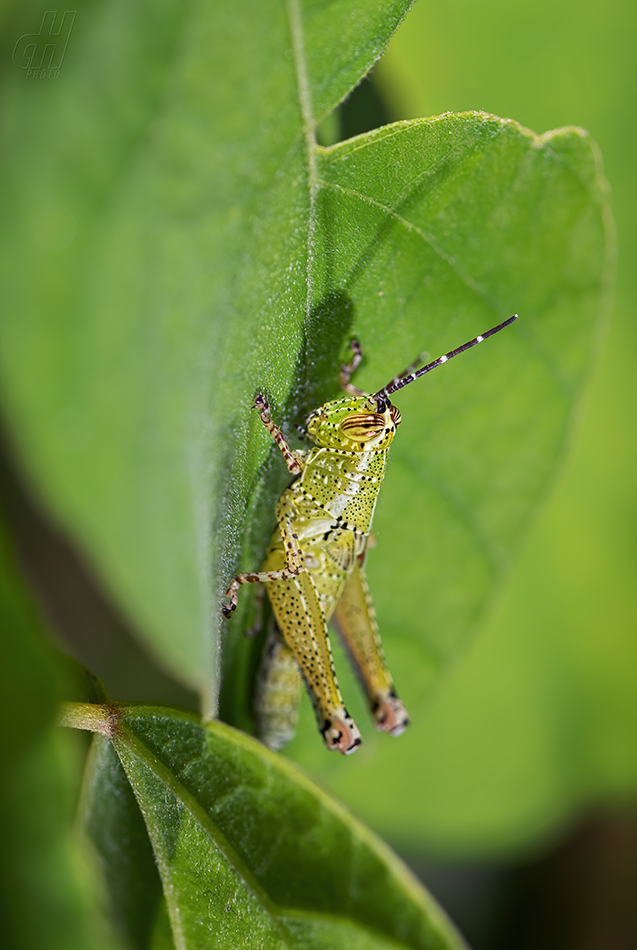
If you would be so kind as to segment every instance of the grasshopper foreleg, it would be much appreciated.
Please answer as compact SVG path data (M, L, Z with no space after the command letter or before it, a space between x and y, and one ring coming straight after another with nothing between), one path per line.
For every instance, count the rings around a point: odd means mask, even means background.
M303 454L292 450L289 446L283 434L277 425L272 421L270 409L266 397L258 393L255 397L255 407L259 412L260 417L265 427L270 433L278 446L285 460L287 467L291 474L298 475L302 473L304 465Z
M276 514L286 553L287 569L279 571L266 571L241 573L230 584L225 595L231 602L222 606L222 614L228 619L237 606L239 586L246 583L264 583L275 580L284 580L297 575L306 568L304 559L293 524L295 513L295 509L284 493L277 506ZM304 454L291 449L278 426L272 421L270 408L265 396L258 393L255 397L255 407L259 412L261 420L272 436L280 450L291 474L300 475L304 466Z

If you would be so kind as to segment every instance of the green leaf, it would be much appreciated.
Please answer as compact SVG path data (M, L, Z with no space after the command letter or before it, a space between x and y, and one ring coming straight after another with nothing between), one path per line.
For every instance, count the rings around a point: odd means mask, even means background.
M355 330L369 351L369 366L360 375L360 385L374 390L403 365L424 341L435 356L518 311L522 316L515 327L394 397L403 414L376 526L381 543L389 549L380 574L372 554L369 566L390 639L421 646L421 668L444 661L475 623L490 589L507 566L531 511L535 508L561 451L573 406L589 366L592 336L598 320L605 262L604 189L591 140L580 130L563 130L539 138L511 122L476 113L397 124L327 151L319 167L325 239L325 294L338 288L356 300Z
M3 243L8 318L0 330L2 389L11 430L29 475L95 564L150 646L185 679L207 691L206 715L215 711L216 599L237 569L258 567L274 524L273 507L289 476L250 405L257 389L269 395L275 417L292 438L305 413L336 392L338 365L356 333L368 358L358 381L373 390L387 381L425 347L436 356L519 310L517 326L396 397L404 416L378 513L379 551L369 559L372 588L397 685L418 721L425 692L483 613L560 458L587 367L604 284L605 192L594 147L583 132L567 129L538 138L515 124L479 112L397 124L326 150L316 147L313 128L372 64L409 4L263 2L246 11L229 5L125 4L96 2L72 36L61 82L30 84L13 72L4 88L5 187L14 233ZM336 773L348 798L369 801L368 790L398 774L396 761L419 760L414 737L385 745L380 756L368 729L357 767L327 758L314 735L297 753ZM241 610L225 638L222 715L250 729L251 678L258 658L241 636L250 597L242 591ZM347 700L364 720L352 681L345 681Z
M107 950L112 946L96 914L96 882L91 867L71 836L75 791L80 770L75 738L52 728L61 675L43 624L15 564L10 544L0 523L0 721L0 819L2 826L0 841L0 944L5 947L45 950Z
M97 855L108 900L108 915L119 935L132 950L148 950L162 905L162 887L152 849L140 810L125 773L110 741L102 735L95 735L86 768L80 821Z
M267 386L279 402L287 398L304 332L309 209L307 136L315 118L332 109L375 61L409 4L407 0L342 4L265 0L246 10L226 3L194 6L168 0L131 4L101 0L78 13L58 80L34 82L12 62L2 87L3 201L7 215L0 252L4 274L0 358L2 396L11 431L27 472L50 508L80 544L150 647L186 681L205 690L214 707L218 612L212 604L236 563L254 471L269 449L260 432L243 440L255 385ZM12 20L7 45L38 26L26 9Z
M518 324L393 397L403 413L375 523L380 547L369 554L368 573L388 657L400 692L417 723L424 715L422 702L433 679L477 623L519 545L530 516L540 502L570 430L573 409L589 369L594 336L606 290L606 207L597 151L584 131L568 129L537 137L513 123L475 112L400 123L321 152L319 167L325 245L324 294L338 286L356 305L353 329L370 356L357 381L373 392L402 368L425 340L434 357L518 311ZM325 763L340 794L363 805L373 819L401 786L405 756L417 755L413 738L411 748L388 747L383 737L382 765L372 749L362 767L352 771L339 763ZM322 768L317 756L299 741L293 754L314 768ZM374 801L364 794L371 786L379 791Z
M163 883L176 945L191 950L208 947L275 947L324 948L340 946L366 950L385 948L460 948L464 944L437 906L392 852L352 816L290 764L249 737L218 722L205 726L193 714L153 705L106 707L69 704L69 723L109 735L123 765L145 819ZM98 755L110 755L102 744Z

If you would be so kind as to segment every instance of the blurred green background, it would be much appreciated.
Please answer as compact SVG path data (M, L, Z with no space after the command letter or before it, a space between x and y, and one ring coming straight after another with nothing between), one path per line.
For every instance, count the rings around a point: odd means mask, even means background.
M619 245L617 300L568 456L518 563L485 627L439 686L418 729L418 784L398 797L388 820L384 789L344 784L327 762L312 729L310 754L301 740L292 754L315 769L337 794L359 801L359 811L411 861L478 948L490 947L637 947L637 809L637 603L636 380L637 332L634 319L637 206L635 117L637 6L631 2L462 0L420 0L409 14L369 81L364 82L341 111L342 135L356 134L383 121L478 108L514 119L539 133L567 124L586 127L599 143L612 190ZM55 623L82 658L106 679L112 693L125 698L149 697L195 706L196 699L148 664L117 615L76 560L29 507L9 462L4 471L3 495L26 562Z

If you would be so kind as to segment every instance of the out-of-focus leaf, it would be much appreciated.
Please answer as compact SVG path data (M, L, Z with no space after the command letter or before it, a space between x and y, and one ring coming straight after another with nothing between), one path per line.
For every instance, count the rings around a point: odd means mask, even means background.
M205 726L193 714L153 705L105 707L71 704L67 723L96 729L109 736L123 765L145 819L161 874L176 945L187 950L203 950L212 945L221 948L332 948L336 946L368 950L395 947L444 950L463 947L462 941L435 903L390 850L337 803L311 783L296 768L249 737L218 722Z
M175 950L175 945L173 939L171 926L165 899L162 898L154 926L150 950Z
M101 680L80 662L64 654L59 654L57 658L64 672L65 678L63 694L64 701L74 701L92 703L104 703L109 702L110 698Z
M57 693L54 655L43 631L43 624L16 566L13 552L2 522L0 522L0 609L1 613L0 660L0 708L2 719L7 727L0 731L3 766L8 770L16 759L44 732L54 718Z
M107 950L111 945L97 917L95 879L71 836L78 765L72 738L52 729L60 675L54 654L46 639L46 632L15 565L3 528L0 533L0 718L3 724L0 734L0 942L3 947L25 950Z

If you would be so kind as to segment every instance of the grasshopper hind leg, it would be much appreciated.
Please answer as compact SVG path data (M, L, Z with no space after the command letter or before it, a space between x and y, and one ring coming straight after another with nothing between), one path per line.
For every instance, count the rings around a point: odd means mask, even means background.
M407 711L395 691L392 678L386 663L363 565L362 559L349 576L332 618L332 622L339 632L365 690L377 729L395 737L403 733L410 722Z
M329 717L324 719L322 725L320 721L321 711L317 709L317 718L319 722L319 727L325 743L329 750L337 750L346 755L353 753L363 743L357 725L344 707L331 713Z
M325 703L323 696L317 696L311 686L307 676L301 670L293 651L284 639L273 616L271 615L258 678L254 706L258 738L269 748L277 751L289 743L296 734L300 709L301 681L304 680L312 699L319 728L328 749L350 754L356 750L362 741L358 728L342 703Z
M279 628L287 646L296 659L312 699L319 728L327 748L348 754L356 750L362 741L360 733L354 721L345 708L335 675L326 622L316 587L309 573L304 572L295 577L272 580L266 589ZM284 551L272 548L264 566L275 573L285 559Z
M402 702L396 695L393 689L388 689L385 694L371 704L377 730L386 732L393 737L401 735L406 729L410 722L409 716Z

